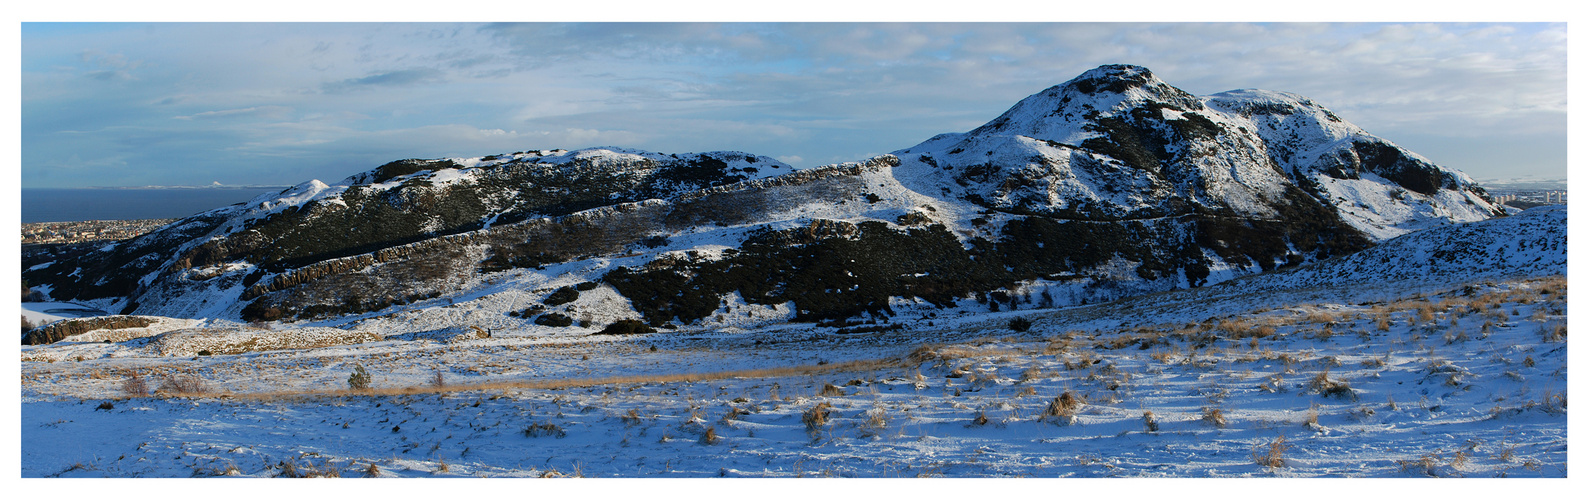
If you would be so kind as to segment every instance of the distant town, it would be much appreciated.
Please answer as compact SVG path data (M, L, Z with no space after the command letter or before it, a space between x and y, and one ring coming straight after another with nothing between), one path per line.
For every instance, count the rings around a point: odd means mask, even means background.
M1562 190L1512 189L1500 188L1487 190L1501 203L1510 206L1523 209L1546 205L1566 204L1568 199L1567 192Z
M23 245L36 244L65 244L129 239L152 231L179 219L143 219L141 220L101 220L68 222L24 223L21 228Z

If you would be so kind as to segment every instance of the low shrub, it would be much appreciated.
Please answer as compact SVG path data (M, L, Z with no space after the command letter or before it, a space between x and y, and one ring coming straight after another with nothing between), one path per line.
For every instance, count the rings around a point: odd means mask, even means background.
M122 389L128 396L137 397L146 397L150 395L150 391L148 383L146 379L136 372L131 372L123 382Z
M534 324L553 327L569 327L575 322L567 316L560 313L552 312L541 315L534 320Z
M642 321L631 319L623 319L610 324L603 329L599 334L621 335L655 333L657 331Z
M578 299L579 295L579 291L573 287L565 286L556 290L546 297L543 302L549 306L555 306L572 302Z
M187 374L169 374L164 376L158 391L174 394L198 394L206 391L206 387L202 380L193 375Z
M355 364L353 371L348 380L348 385L351 390L360 391L369 389L371 381L371 377L365 368L360 364Z
M1031 328L1032 322L1025 318L1018 318L1018 317L1010 320L1008 324L1009 329L1016 332L1026 332Z

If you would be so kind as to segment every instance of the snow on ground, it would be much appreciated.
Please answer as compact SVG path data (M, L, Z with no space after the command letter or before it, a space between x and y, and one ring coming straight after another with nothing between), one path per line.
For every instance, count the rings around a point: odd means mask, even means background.
M88 305L66 302L21 302L21 314L26 320L35 325L40 326L69 318L80 318L106 315L108 313L98 308Z
M752 330L692 328L635 336L572 334L553 337L500 330L487 338L452 331L314 348L161 357L149 348L159 336L116 343L70 342L24 348L21 368L21 476L28 477L350 476L661 477L1209 477L1566 477L1566 290L1564 277L1263 291L1218 287L1172 292L1094 306L922 318L897 330L843 334L810 325L771 325ZM346 391L356 365L368 371L373 391ZM133 397L135 374L155 395ZM1034 323L1025 333L1010 329L1015 317Z

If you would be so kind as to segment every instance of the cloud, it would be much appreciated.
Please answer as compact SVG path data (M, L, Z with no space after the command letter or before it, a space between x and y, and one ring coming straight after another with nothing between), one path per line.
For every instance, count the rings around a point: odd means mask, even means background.
M390 87L437 83L444 81L444 75L441 71L430 68L416 68L378 73L363 77L343 80L326 84L321 89L327 93L339 93L373 87Z
M214 165L222 157L228 170L267 179L225 179L236 183L300 181L292 176L336 177L304 169L359 170L400 157L475 156L513 150L611 145L674 152L728 149L825 163L863 159L868 153L906 148L937 133L966 131L995 117L1020 99L1106 62L1144 64L1169 83L1201 95L1239 88L1262 88L1303 94L1390 141L1413 133L1436 150L1461 141L1452 138L1481 138L1518 158L1547 146L1504 139L1533 134L1564 135L1566 41L1565 24L1059 23L792 23L376 24L167 23L98 26L95 30L23 30L22 123L24 172L94 146L126 157L121 171L168 177L177 162ZM1460 162L1471 156L1419 150L1420 154ZM169 184L181 181L143 180L135 184ZM95 131L66 138L62 130Z
M291 108L280 106L256 106L247 108L200 112L192 115L173 117L180 120L203 120L227 118L250 118L281 119L285 117L291 112Z

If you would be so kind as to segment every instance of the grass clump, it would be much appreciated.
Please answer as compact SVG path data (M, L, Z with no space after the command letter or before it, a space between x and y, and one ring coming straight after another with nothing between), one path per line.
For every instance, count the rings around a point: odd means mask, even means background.
M1567 324L1555 322L1556 323L1548 323L1540 326L1538 330L1539 335L1542 341L1551 343L1556 342L1562 342L1566 340L1567 336Z
M1328 370L1324 370L1316 375L1308 384L1308 388L1318 394L1328 397L1333 397L1344 399L1356 400L1356 394L1346 381L1330 379Z
M533 424L526 427L522 432L527 437L535 438L538 437L554 437L560 439L566 437L566 431L558 425L547 422L543 423Z
M713 445L718 444L724 439L715 432L714 426L708 426L699 441L700 444L705 445Z
M1214 407L1203 407L1201 419L1204 422L1217 428L1224 428L1228 425L1228 421L1222 409Z
M1285 437L1281 436L1267 444L1266 447L1260 446L1252 452L1252 457L1255 463L1261 466L1272 468L1286 467L1286 463L1283 457L1284 452L1291 447L1285 441Z
M807 431L814 433L827 424L829 416L832 410L832 405L827 402L822 402L807 410L802 415L802 421L806 427Z
M1073 423L1076 419L1076 414L1084 404L1084 399L1067 390L1053 399L1039 416L1040 419L1052 419L1061 424Z

